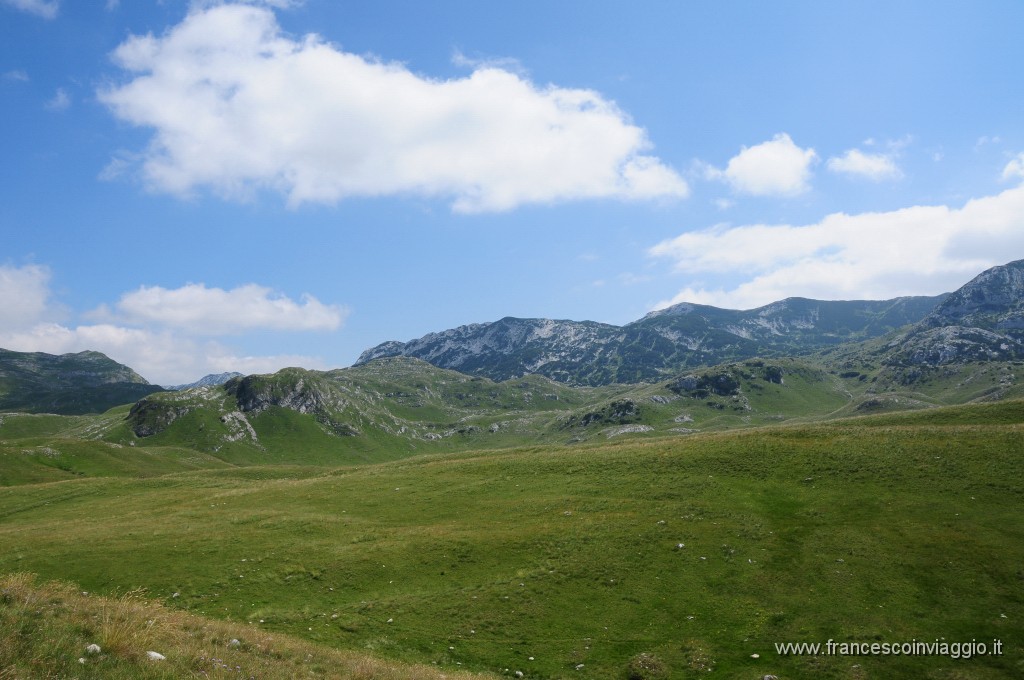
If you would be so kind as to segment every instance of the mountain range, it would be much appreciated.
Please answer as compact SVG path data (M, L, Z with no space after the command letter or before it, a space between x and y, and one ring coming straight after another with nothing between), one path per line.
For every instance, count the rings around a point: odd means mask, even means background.
M35 412L88 413L139 400L130 417L136 436L150 436L194 409L197 394L223 403L218 415L232 420L231 412L259 414L273 406L311 416L333 436L353 436L368 429L430 440L431 430L458 431L458 419L478 418L490 428L494 413L532 411L550 395L552 414L571 406L598 413L618 394L651 385L665 392L645 394L641 399L714 396L748 400L752 393L741 386L756 374L768 384L782 384L784 372L816 377L807 384L824 385L827 373L858 382L859 392L872 402L890 386L943 390L936 402L965 400L950 395L952 377L976 363L1006 363L1006 371L987 371L985 379L972 377L961 392L969 397L1003 395L1015 384L1011 365L1024 357L1024 259L985 271L953 293L932 297L906 297L885 301L825 301L791 298L752 310L739 311L692 304L675 305L621 327L586 321L508 318L429 334L412 342L386 342L364 352L352 368L323 372L287 369L271 376L215 375L179 388L182 396L152 394L163 390L96 351L65 355L0 351L0 409ZM532 378L515 389L531 397L500 398L506 382ZM630 425L644 418L585 417L580 421ZM468 406L489 403L486 417ZM831 388L853 395L849 388L831 384Z
M595 386L616 383L658 382L686 369L757 357L800 356L840 344L871 339L922 320L948 297L942 295L934 297L906 297L883 301L824 301L793 297L756 309L741 311L684 303L651 313L625 326L563 320L506 318L490 323L472 324L424 336L408 342L385 342L362 353L355 365L388 356L409 356L438 366L499 381L537 373L566 384Z
M167 390L176 391L198 387L212 386L224 384L233 378L244 375L238 372L224 372L217 374L209 374L198 380L190 383L166 387Z
M751 310L741 311L684 303L654 312L624 326L563 320L504 318L496 322L472 324L434 333L407 342L389 341L362 352L356 366L386 356L416 357L437 366L501 381L533 373L572 385L597 385L661 381L685 369L759 357L804 356L841 345L878 338L909 326L910 332L895 337L889 362L934 365L959 360L994 358L1010 360L1021 356L1024 329L1024 259L987 270L955 292L932 297L905 297L882 301L826 301L790 298Z

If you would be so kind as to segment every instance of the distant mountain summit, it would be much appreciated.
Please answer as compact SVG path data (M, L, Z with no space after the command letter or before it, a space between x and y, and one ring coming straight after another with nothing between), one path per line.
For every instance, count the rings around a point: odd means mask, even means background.
M114 406L131 402L163 388L150 384L131 368L116 362L102 353L91 351L59 355L43 353L24 353L0 349L0 410L11 410L65 414L78 414L103 412Z
M240 377L244 374L237 372L226 372L217 374L209 374L198 380L191 383L173 386L167 386L166 389L173 391L195 388L221 385L236 377Z
M883 301L821 301L793 297L757 309L741 311L684 303L651 313L622 327L589 321L505 318L492 323L470 324L403 343L395 341L385 342L362 353L356 366L381 357L408 356L418 358L438 366L499 381L535 373L567 384L592 386L616 383L657 382L685 369L760 356L801 355L841 343L874 338L920 320L946 298L942 295L933 297L906 297Z
M897 340L898 348L889 361L893 363L934 366L967 361L1012 360L1024 358L1024 259L988 269L950 295L905 335Z

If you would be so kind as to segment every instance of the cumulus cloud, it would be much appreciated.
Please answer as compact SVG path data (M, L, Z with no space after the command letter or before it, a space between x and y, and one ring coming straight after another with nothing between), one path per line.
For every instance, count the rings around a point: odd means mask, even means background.
M183 196L205 188L226 197L245 198L264 188L283 192L290 204L331 203L354 196L414 195L449 198L457 212L502 211L524 204L594 198L645 199L687 196L688 186L676 172L651 155L647 134L613 103L594 91L537 85L522 76L492 65L480 65L467 77L441 81L424 77L397 63L387 63L345 52L312 34L298 39L283 34L271 10L253 5L229 4L195 10L163 36L133 36L112 54L116 63L132 75L127 82L100 90L98 96L120 120L155 131L138 168L150 188Z
M720 285L691 285L655 306L661 308L680 302L694 302L748 310L792 295L820 299L886 299L903 295L932 295L957 288L983 269L1024 254L1024 185L991 196L972 200L961 207L915 206L893 211L855 214L832 213L817 223L805 225L759 224L736 226L723 225L684 234L651 247L648 254L673 260L677 270L694 276L729 281Z
M51 274L48 268L38 265L28 265L21 267L0 264L0 330L21 328L35 323L45 318L50 308L50 296L49 283Z
M149 381L163 385L187 383L206 374L233 371L248 373L272 372L288 366L324 368L322 358L298 354L275 354L261 355L245 353L214 340L209 336L256 331L327 331L339 329L348 311L341 306L327 305L306 294L300 303L254 283L226 290L193 283L176 289L146 287L124 294L112 308L104 306L88 315L90 322L78 325L54 322L65 311L52 301L49 268L37 265L18 267L0 265L0 347L16 351L61 353L97 350L135 369Z
M1024 152L1022 152L1008 163L1004 168L1002 174L1003 180L1024 179Z
M4 4L13 8L33 14L46 19L53 19L57 16L59 9L59 2L56 0L0 0Z
M152 383L166 386L190 382L207 374L234 371L245 373L270 373L292 365L314 369L325 368L322 360L317 357L291 354L256 356L240 355L230 348L212 340L204 342L167 331L155 331L143 328L132 328L110 324L81 325L72 327L54 323L42 323L20 331L0 332L0 346L16 351L35 351L59 354L89 350L99 351L119 362L131 367Z
M726 181L736 193L760 196L793 196L806 192L810 187L811 166L818 156L813 149L803 149L796 145L787 133L779 133L770 140L751 147L743 147L740 152L730 160L724 170L709 166L706 171L708 178Z
M216 335L235 334L258 329L282 331L304 331L335 330L340 327L347 313L345 309L336 305L326 305L307 293L303 295L300 303L258 284L248 284L229 290L218 288L208 288L203 284L189 284L175 289L167 289L159 286L145 287L122 295L116 306L116 317L126 323L153 324L181 330L197 335ZM98 317L108 316L110 311L104 309L96 313Z
M857 149L849 149L841 156L830 158L827 162L827 168L832 172L860 177L875 181L880 181L890 179L898 179L902 177L902 172L891 155L876 153L865 153Z

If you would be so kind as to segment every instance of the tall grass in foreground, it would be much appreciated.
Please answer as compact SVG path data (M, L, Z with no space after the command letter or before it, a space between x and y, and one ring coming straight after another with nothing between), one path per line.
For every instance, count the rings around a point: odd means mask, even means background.
M68 583L39 581L33 574L17 573L0 577L0 680L48 678L102 678L106 680L162 678L330 678L396 680L420 680L485 678L490 676L458 672L445 672L426 666L383 661L360 654L329 649L282 635L272 635L248 626L215 621L167 608L143 597L142 591L132 591L115 598L87 595ZM165 658L153 661L147 652L157 652ZM90 653L89 646L98 645L101 651Z

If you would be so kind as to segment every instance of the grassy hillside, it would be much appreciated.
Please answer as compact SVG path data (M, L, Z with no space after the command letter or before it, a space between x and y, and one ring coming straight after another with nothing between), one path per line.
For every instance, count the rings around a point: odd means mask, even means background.
M175 473L147 479L91 478L0 488L0 572L31 572L76 583L82 590L108 595L139 587L167 607L296 636L325 647L356 650L407 662L546 678L713 677L984 679L1020 677L1024 670L1024 520L1024 403L1011 401L814 424L626 441L600 436L573 446L533 446L509 450L421 456L391 463L330 469L273 465ZM798 656L777 654L775 642L883 642L950 641L1003 641L1003 655L953 659L948 656Z
M152 476L171 472L241 466L286 464L330 467L392 461L419 454L500 449L531 445L573 446L797 422L821 422L841 417L929 408L941 405L1024 396L1016 375L1021 366L1011 362L989 362L925 369L885 365L883 345L864 345L810 361L787 359L755 359L691 371L659 384L575 389L536 375L499 383L433 367L415 359L383 359L355 368L324 372L289 369L267 376L253 376L222 386L152 394L131 407L120 407L98 416L0 414L0 486L92 476Z
M0 577L0 678L68 677L125 680L192 677L289 679L299 677L394 680L425 680L486 678L479 674L443 672L433 667L386 662L368 655L329 649L287 636L269 634L248 626L224 623L169 609L145 597L142 591L131 591L115 597L101 597L82 592L72 584L57 582L41 583L29 574L14 574ZM155 652L164 658L150 658L148 652Z
M42 413L81 414L103 412L114 406L134 401L163 388L148 383L130 368L114 361L99 352L87 351L71 354L55 355L39 352L26 353L0 349L0 409Z

